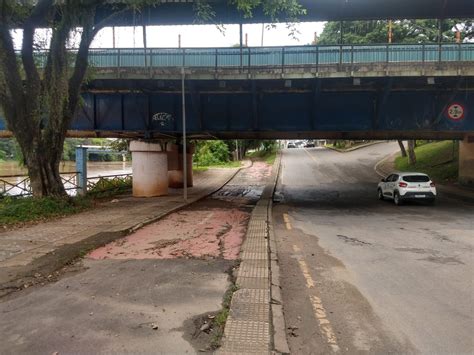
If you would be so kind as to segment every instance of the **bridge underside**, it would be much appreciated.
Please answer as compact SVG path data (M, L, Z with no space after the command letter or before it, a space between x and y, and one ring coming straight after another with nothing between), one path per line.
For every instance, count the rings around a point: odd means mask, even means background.
M306 10L306 14L299 19L303 21L354 20L386 19L429 18L471 18L474 14L471 0L419 0L415 1L407 0L384 0L383 2L375 0L321 0L317 1L311 0L300 0L299 2ZM143 24L154 25L169 25L192 24L196 22L195 4L191 1L172 1L164 0L156 7L157 2L152 6L136 13L127 13L112 22L116 25L139 25ZM242 12L237 11L227 0L214 0L210 2L216 16L206 21L209 23L249 23L268 22L272 20L258 8L251 17L245 17ZM98 20L108 15L112 6L119 6L120 2L115 0L104 5L99 12Z
M186 80L186 110L187 134L194 139L220 138L225 139L246 139L263 138L274 139L311 138L356 139L462 139L474 131L474 76L448 76L432 78L422 77L335 78L244 80ZM182 110L181 81L174 79L100 79L90 83L83 97L83 104L69 131L69 136L79 137L179 138L182 133ZM460 105L464 110L462 115L454 118L447 111L452 104ZM0 136L8 136L9 132L3 131L0 123Z
M474 132L474 77L445 77L429 80L425 77L399 78L386 78L359 78L279 80L188 80L186 86L186 117L188 134L196 138L208 138L213 137L234 139L239 138L354 138L373 139L398 138L461 139L469 132ZM168 137L180 137L182 130L182 111L181 82L176 80L95 80L84 97L84 104L73 124L71 133L115 137L121 136L153 138ZM458 104L465 109L463 115L454 119L447 114L451 104ZM141 88L134 92L133 87Z

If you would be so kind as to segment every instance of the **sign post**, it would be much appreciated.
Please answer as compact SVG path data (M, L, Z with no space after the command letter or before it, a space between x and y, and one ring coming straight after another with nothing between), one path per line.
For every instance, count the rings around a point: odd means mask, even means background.
M79 195L85 195L87 191L87 147L78 146L80 147L76 147L76 161L77 183L78 188L76 193Z
M182 122L183 144L183 155L182 153L183 159L183 193L184 201L187 202L187 159L186 124L186 114L185 103L186 105L185 96L185 70L183 65L181 70L182 78Z

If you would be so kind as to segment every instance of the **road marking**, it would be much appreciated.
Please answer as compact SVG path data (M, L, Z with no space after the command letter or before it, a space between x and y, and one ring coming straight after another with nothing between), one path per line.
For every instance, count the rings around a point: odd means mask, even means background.
M298 260L299 265L304 277L305 277L306 283L307 288L314 288L315 285L313 280L310 274L309 269L305 261L300 258ZM301 251L298 246L294 245L293 246L293 250L297 253L299 253Z
M312 295L310 297L314 312L317 319L318 319L320 328L326 337L326 339L329 344L334 352L338 352L340 349L337 343L337 339L329 320L327 318L326 312L319 297Z
M330 346L333 352L337 352L341 350L340 349L337 343L337 339L334 331L331 325L329 320L327 318L327 314L320 298L314 295L310 295L310 299L311 303L314 313L315 318L318 320L321 332L325 337L327 342ZM305 261L301 258L298 259L299 266L305 278L307 289L315 288L315 283L310 274L309 269ZM302 251L297 245L293 245L293 249L296 254Z
M292 228L288 214L284 213L283 216L283 217L287 230L291 230Z
M316 159L308 152L306 148L304 148L304 150L308 155L314 162L318 163Z

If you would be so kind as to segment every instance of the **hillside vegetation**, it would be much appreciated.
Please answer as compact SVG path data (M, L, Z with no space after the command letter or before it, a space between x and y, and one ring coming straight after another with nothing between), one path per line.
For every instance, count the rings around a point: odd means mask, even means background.
M452 141L439 141L441 142L428 143L421 145L415 149L417 161L415 165L409 165L407 157L398 157L395 161L395 166L398 171L415 171L425 173L427 174L435 181L443 183L456 181L458 176L459 162L459 153L458 142Z

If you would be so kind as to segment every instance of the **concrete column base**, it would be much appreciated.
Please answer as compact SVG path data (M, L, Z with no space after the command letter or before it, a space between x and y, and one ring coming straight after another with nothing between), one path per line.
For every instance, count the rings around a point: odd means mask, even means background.
M173 144L168 146L168 179L170 188L184 188L183 160L183 149L182 145ZM193 160L194 146L188 144L187 149L187 186L192 188L193 184Z
M130 145L130 150L132 154L133 191L133 196L138 197L152 197L168 195L168 159L166 151L163 150L160 144L137 141L132 141Z
M459 143L459 182L464 185L474 186L474 136L469 136Z

